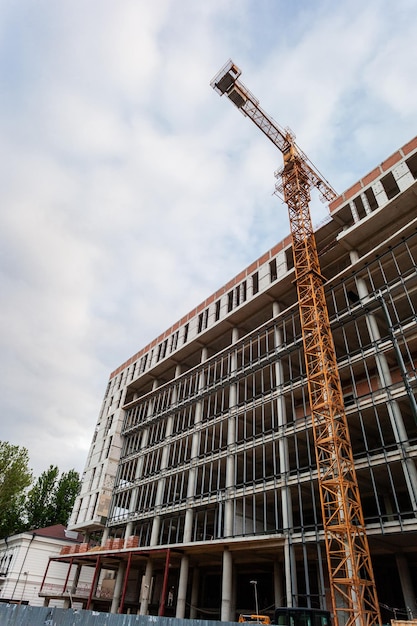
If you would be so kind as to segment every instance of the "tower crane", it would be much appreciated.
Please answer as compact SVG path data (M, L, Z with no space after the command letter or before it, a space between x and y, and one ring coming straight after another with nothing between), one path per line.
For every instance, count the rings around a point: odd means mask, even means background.
M325 201L331 201L337 195L297 146L291 133L283 129L260 108L259 102L239 80L240 70L230 59L213 79L210 84L219 95L226 95L243 114L251 119L282 153L284 165L277 175L281 180L276 186L288 207L293 249L295 273L310 405L318 474L318 481L331 596L335 626L370 626L382 623L354 462L336 357L324 289L324 279L321 272L309 206L311 189L316 187Z

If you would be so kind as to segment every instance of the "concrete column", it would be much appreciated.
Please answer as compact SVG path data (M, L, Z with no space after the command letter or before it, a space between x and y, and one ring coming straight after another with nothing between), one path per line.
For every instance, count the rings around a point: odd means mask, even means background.
M101 540L101 545L103 548L109 536L109 528L107 527L105 527L103 531L103 532Z
M176 613L175 617L183 619L185 617L186 601L187 587L188 581L189 559L188 555L184 555L181 560L180 569L179 579L177 600L176 609Z
M223 562L222 585L221 612L220 621L233 621L231 613L232 589L232 557L228 547L225 547L223 554Z
M283 485L281 489L281 505L283 524L283 528L285 536L284 555L285 586L286 590L286 602L287 606L293 606L293 598L298 596L294 548L292 540L293 526L292 504L291 491L287 483L290 470L288 446L288 441L283 432L287 422L285 400L283 395L279 394L277 401L277 419L279 432L278 437L279 460L280 472ZM277 388L284 384L284 377L282 364L280 360L276 360L275 366L276 384ZM281 330L277 325L275 328L275 347L278 348L282 345L283 339ZM273 318L277 317L280 312L280 307L278 303L274 301L273 306Z
M195 567L193 570L191 596L190 619L196 619L197 614L197 610L199 595L199 581L200 575L199 568Z
M139 615L146 615L148 612L148 606L150 601L151 581L152 583L153 565L151 559L148 559L146 566L145 573L142 583L141 592L141 599L140 606Z
M160 466L160 470L163 471L167 468L170 448L170 438L172 434L173 426L173 416L171 415L166 419L165 440L166 442L162 450ZM163 504L166 479L165 477L161 477L158 482L157 491L155 499L155 508ZM171 399L171 404L175 405L177 398L176 389L174 386ZM181 372L181 366L177 364L175 372L175 378L179 376Z
M233 535L233 503L232 496L234 495L235 479L235 455L236 433L236 425L235 408L237 404L237 384L232 382L229 388L229 416L227 430L227 442L228 452L226 462L226 477L225 481L226 491L226 500L224 504L224 537L229 537ZM230 363L230 375L232 376L235 371L237 366L236 355L232 353ZM232 344L236 343L239 338L239 328L232 328Z
M283 586L282 567L280 561L274 561L274 601L275 607L283 607Z
M132 495L130 500L129 513L134 513L136 510L137 502L139 491L137 487L134 487L132 491ZM135 473L135 480L141 477L143 468L144 460L144 456L143 454L139 456L137 465ZM140 451L144 450L147 447L149 438L149 429L145 427L143 434L141 442ZM125 540L127 540L131 535L133 528L133 523L130 527L126 526ZM148 407L147 413L147 417L151 416L153 412L153 403L151 402ZM157 379L154 379L152 387L152 390L154 390L158 387L158 383Z
M196 463L199 451L200 441L200 431L198 428L193 434L191 452L191 464L189 474L187 489L187 501L192 502L195 492L195 488L197 473ZM190 505L186 511L184 526L184 543L192 541L192 531L194 516L194 512ZM202 417L202 409L203 405L202 401L197 401L195 408L194 425L197 426L201 423ZM204 363L208 357L208 351L206 347L204 347L201 352L201 363ZM204 372L200 372L199 389L203 389L205 384L205 379Z
M406 556L403 554L396 554L396 560L402 591L407 612L407 618L410 619L417 618L417 585L415 588L413 585Z
M164 501L164 495L166 480L165 476L163 476L158 480L157 491L155 498L155 515L153 520L150 544L152 546L158 545L161 521L161 517L158 513ZM170 443L173 427L173 416L169 416L166 423L165 438L167 443L163 447L160 466L160 470L163 474L168 465L169 452L171 443ZM179 376L181 372L181 365L176 365L175 377ZM176 399L176 391L174 387L171 403L175 405Z
M126 547L127 541L132 534L133 528L133 522L131 521L129 521L126 526L125 528L124 543L124 547Z
M158 545L159 539L159 535L161 520L161 516L156 513L154 516L152 525L152 529L150 541L150 546L154 546Z
M391 424L396 442L402 454L402 466L409 495L414 513L417 513L417 469L413 460L407 455L406 450L408 446L408 437L400 409L396 401L388 398L387 403L387 408ZM375 358L379 378L383 387L389 387L392 383L390 368L385 355L381 351L376 351ZM366 315L366 322L370 338L374 344L381 340L381 336L376 318L373 313L369 312ZM361 300L366 303L369 298L367 286L363 279L358 278L357 281L358 294ZM354 263L360 258L356 251L350 251L351 262Z
M71 595L75 595L78 585L82 567L80 564L77 564L75 573L74 578L71 585Z
M125 571L126 571L126 562L121 561L118 568L116 578L113 595L110 611L113 614L118 612L120 601L121 592L123 584Z

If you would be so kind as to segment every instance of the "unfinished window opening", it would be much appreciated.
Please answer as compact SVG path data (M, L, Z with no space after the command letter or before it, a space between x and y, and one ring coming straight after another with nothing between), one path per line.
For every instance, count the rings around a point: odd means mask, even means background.
M380 179L389 200L391 199L400 193L400 190L396 181L391 171L387 175Z
M246 280L242 282L241 287L241 296L242 302L245 302L247 298L247 285Z
M413 154L410 158L405 161L410 171L414 178L415 179L417 179L417 153Z
M171 347L170 349L172 353L175 349L176 350L178 343L179 331L177 331L172 335L171 342Z
M228 303L227 308L228 312L231 312L233 308L233 291L230 291L227 295L228 301Z
M345 394L343 398L345 407L352 406L355 402L354 396L355 395L347 393L349 394Z
M293 247L292 249L292 246L285 251L286 261L287 271L288 271L294 268Z
M187 322L184 327L184 334L183 343L185 344L187 341L188 339L189 325Z
M353 203L356 210L359 221L365 217L366 217L366 212L364 204L360 195L353 200Z
M238 285L235 289L235 302L236 306L239 306L240 304L240 285Z
M269 269L270 277L270 281L273 282L276 280L277 280L277 264L276 259L274 259L269 262Z
M378 207L378 203L375 196L373 189L371 187L364 191L364 193L366 198L367 199L370 210L373 211L377 209Z
M215 321L218 321L220 318L221 302L219 299L215 304Z
M252 293L254 294L258 293L259 289L259 276L258 272L255 272L252 276Z

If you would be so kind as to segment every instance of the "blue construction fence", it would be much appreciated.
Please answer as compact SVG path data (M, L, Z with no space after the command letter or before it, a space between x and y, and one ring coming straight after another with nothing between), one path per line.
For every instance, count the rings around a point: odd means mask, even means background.
M12 604L0 604L0 626L7 626L229 626L236 626L236 622L223 622L207 620L199 620L181 619L148 615L113 614L88 610L66 609L51 607L36 607L28 605Z

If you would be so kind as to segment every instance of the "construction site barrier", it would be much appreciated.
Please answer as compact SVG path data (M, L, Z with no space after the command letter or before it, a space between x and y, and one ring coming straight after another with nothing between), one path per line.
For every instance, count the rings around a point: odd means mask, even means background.
M36 607L28 605L12 604L0 604L0 626L229 626L238 626L233 622L224 622L208 620L195 620L145 615L113 614L88 610L66 609L51 607Z

